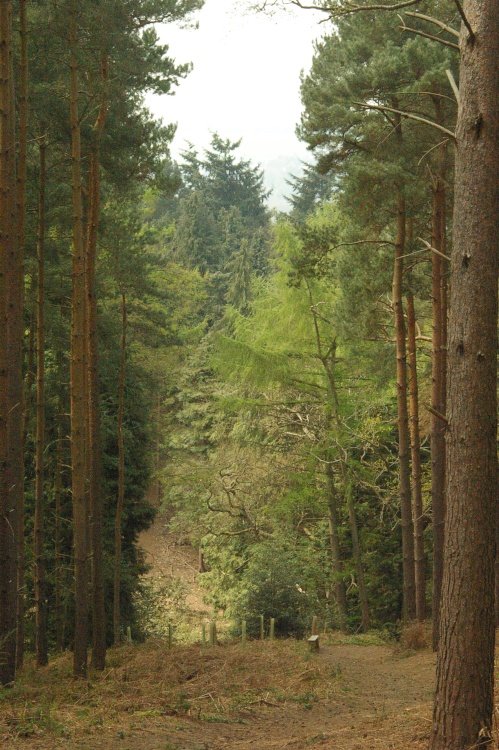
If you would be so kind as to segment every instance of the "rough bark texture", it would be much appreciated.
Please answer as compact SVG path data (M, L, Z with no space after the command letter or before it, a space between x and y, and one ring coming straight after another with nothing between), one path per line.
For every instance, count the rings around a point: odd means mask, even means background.
M20 486L19 467L22 451L22 296L21 292L22 270L19 263L16 211L17 203L16 186L13 77L12 68L12 2L6 1L0 4L0 311L2 316L0 339L0 684L8 684L14 679L16 655L17 569L17 546L16 542L18 498Z
M37 277L37 365L36 388L36 438L35 461L35 506L34 529L34 560L35 566L34 577L36 660L38 666L45 666L48 662L46 597L45 588L44 531L45 503L44 488L45 411L45 319L44 315L45 299L45 191L46 169L46 146L43 141L40 145L40 172Z
M401 510L403 569L403 616L405 620L415 619L416 614L414 548L410 473L410 444L407 399L407 377L406 336L402 294L403 284L403 258L405 251L406 223L406 210L404 196L400 190L398 198L397 213L397 234L395 252L392 296L393 302L396 343L398 431L399 443L399 490Z
M422 492L421 475L421 446L420 442L418 386L416 338L416 321L413 297L411 293L407 298L409 387L409 413L411 444L412 470L412 506L414 530L414 550L416 601L416 617L418 621L424 621L426 614L426 590L424 540L424 526Z
M28 65L27 44L28 38L27 23L26 0L19 0L19 26L20 48L19 85L19 98L18 102L19 116L18 176L17 193L18 243L20 262L21 286L21 309L24 309L24 270L26 203L28 100ZM25 564L24 511L24 450L26 433L24 428L26 405L24 401L24 387L22 407L23 417L21 428L22 432L22 448L20 456L21 462L19 473L22 483L19 490L17 514L17 628L16 644L16 665L18 669L22 667L24 655L24 622L25 600ZM20 333L22 343L23 335L23 329Z
M103 508L102 489L102 459L98 364L97 319L96 274L97 244L100 208L100 143L105 125L108 105L107 100L108 56L103 55L101 61L101 77L102 93L98 116L94 128L94 135L90 157L89 182L89 209L86 262L87 322L88 398L89 499L90 505L90 528L92 555L92 635L93 639L92 664L96 669L104 670L106 655L106 622L104 593L102 519Z
M77 13L77 5L73 2L70 21L70 103L72 182L73 224L71 352L70 383L72 491L73 515L75 585L75 618L73 671L76 677L86 677L87 668L88 614L87 589L88 582L87 547L87 508L85 486L86 451L85 398L86 357L85 346L85 273L81 184L81 140L78 107Z
M438 253L432 251L432 318L433 322L432 337L431 448L432 482L431 486L432 502L433 554L433 599L432 603L433 619L433 649L437 649L439 634L439 619L443 566L445 511L445 428L446 424L444 419L445 407L444 397L445 393L444 353L444 317L446 313L442 305L443 259ZM432 230L432 245L438 252L443 252L443 225L445 192L443 182L438 177L433 193Z
M114 577L113 625L114 642L116 646L120 642L121 630L120 597L121 577L122 521L125 487L125 465L124 442L124 432L123 428L125 399L126 367L127 306L125 294L122 293L122 329L120 367L118 390L118 489L115 522L115 544Z
M8 505L8 494L7 473L8 463L7 430L8 401L7 397L8 377L7 342L7 262L9 235L9 226L7 206L8 184L8 144L6 140L8 111L8 88L6 78L6 37L8 33L8 25L6 15L6 4L0 6L0 198L0 370L0 684L8 683L14 677L9 674L6 661L6 643L5 639L8 634L8 621L6 614L9 604L9 556L8 552L9 530L7 521Z
M458 115L448 350L447 510L445 551L437 677L431 750L459 750L487 745L490 741L493 719L495 522L497 495L497 463L496 444L497 422L497 315L499 123L499 5L496 0L466 0L463 9L475 34L473 39L463 26L461 41L460 104Z
M54 596L55 604L54 608L56 641L56 648L59 652L63 650L63 625L62 594L63 572L61 520L62 506L62 489L63 483L62 479L63 465L63 432L62 427L61 414L58 415L54 486L54 504L55 518L54 541L54 551L55 555L54 562ZM62 404L60 404L59 411L61 412Z

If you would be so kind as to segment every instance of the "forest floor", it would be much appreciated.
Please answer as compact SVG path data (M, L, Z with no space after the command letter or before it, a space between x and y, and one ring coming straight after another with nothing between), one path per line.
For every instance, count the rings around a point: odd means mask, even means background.
M335 633L321 637L321 651L311 654L306 643L295 640L228 642L212 648L198 645L175 645L170 651L164 641L152 640L143 645L128 644L108 651L108 666L102 674L90 673L88 681L75 681L71 676L71 657L68 653L54 658L47 668L36 670L29 661L12 690L0 690L0 750L250 750L418 750L426 747L431 724L431 702L434 679L434 655L427 650L414 652L383 642L377 634L347 637ZM148 576L154 580L177 579L186 584L189 619L199 624L211 616L197 581L197 554L168 531L163 517L159 516L152 528L139 539L151 568Z
M323 640L319 654L309 654L306 643L292 640L224 644L216 647L179 646L169 650L164 643L152 641L140 646L128 645L109 651L108 667L102 675L93 673L88 681L72 680L70 655L58 656L47 668L36 671L28 665L14 689L0 693L0 748L7 750L220 750L303 750L317 748L323 750L402 750L426 748L430 722L435 657L429 651L407 653L377 642L374 636L346 638L333 634Z

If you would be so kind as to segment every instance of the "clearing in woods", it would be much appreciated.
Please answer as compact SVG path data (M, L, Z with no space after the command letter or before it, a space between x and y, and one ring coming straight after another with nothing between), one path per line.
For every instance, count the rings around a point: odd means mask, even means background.
M388 646L371 644L367 638L355 645L333 635L318 654L309 654L305 643L289 641L262 642L203 648L199 646L177 647L168 652L163 644L151 642L143 646L125 646L110 651L110 667L101 675L93 675L88 683L71 679L71 657L59 657L36 677L30 669L10 695L3 693L0 705L0 746L6 750L229 750L303 750L316 748L324 750L402 750L426 748L430 725L434 656L428 652L401 655Z
M295 750L319 748L323 750L403 750L425 748L430 729L431 703L434 680L434 656L429 651L403 652L381 642L373 635L346 638L334 634L321 638L320 653L309 653L306 643L290 640L270 642L249 641L245 644L229 643L215 647L176 646L170 651L159 639L139 646L127 645L109 651L107 668L103 674L93 673L88 681L74 681L71 676L71 657L68 653L52 660L48 668L37 670L28 664L14 689L0 691L0 747L4 750L245 750ZM150 577L182 579L188 590L187 607L198 622L210 615L197 582L197 554L190 548L177 545L175 537L167 532L161 515L151 529L140 539L151 567Z

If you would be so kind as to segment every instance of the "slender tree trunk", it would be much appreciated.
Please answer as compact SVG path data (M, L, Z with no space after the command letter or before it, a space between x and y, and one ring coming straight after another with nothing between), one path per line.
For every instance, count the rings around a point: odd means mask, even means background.
M2 315L0 341L0 583L0 684L10 684L15 677L17 616L17 548L18 512L22 482L19 471L22 463L22 414L23 410L22 347L22 265L18 250L17 199L15 145L13 68L12 63L12 2L5 0L0 5L0 310Z
M156 507L160 509L162 496L162 486L160 474L161 466L161 431L162 403L161 394L158 392L157 401L157 411L156 434Z
M437 662L437 678L431 746L432 750L459 750L491 744L493 721L495 616L494 609L495 526L497 498L497 385L498 183L499 161L499 5L496 0L464 0L464 12L473 31L472 38L463 26L461 35L460 98L456 136L456 163L448 350L448 379L445 554L440 617L440 638Z
M18 522L18 541L19 545L18 560L18 590L17 613L16 660L16 669L22 669L24 659L25 633L26 567L25 544L25 519L24 506L19 509ZM35 358L36 310L33 310L30 315L27 352L27 363L24 388L23 440L24 451L26 452L30 424L33 406L33 388L35 380ZM29 298L32 298L33 284L30 289Z
M444 374L442 289L443 279L441 255L432 252L432 296L433 318L432 351L432 392L431 445L432 480L433 551L433 649L438 647L439 617L443 566L445 511L445 422L444 417L445 407L443 400L445 389ZM432 246L442 253L442 240L443 184L438 177L433 195L432 238Z
M20 287L21 298L20 303L22 311L24 307L24 266L25 244L26 192L27 164L28 89L27 19L26 6L26 0L19 0L20 65L19 86L19 128L17 204L18 226L18 240L21 278ZM21 427L23 447L20 454L21 462L19 469L22 485L19 490L18 505L17 534L17 615L16 657L16 665L18 669L22 667L24 654L25 570L24 491L24 473L25 434L24 424L26 407L23 388L23 418ZM24 331L20 332L22 342Z
M106 625L103 575L102 504L102 487L101 428L99 394L97 328L96 273L97 244L100 204L100 142L105 124L107 112L107 57L103 56L101 63L101 75L103 91L98 117L94 127L94 137L90 157L89 184L89 215L87 236L86 271L87 317L87 341L89 416L88 424L89 472L90 483L89 490L91 523L90 527L92 552L92 629L93 639L92 666L101 670L105 668L106 650Z
M339 443L341 434L341 424L339 404L335 375L336 353L336 339L332 341L325 353L320 330L317 308L314 302L311 286L306 282L316 341L317 355L323 367L328 389L328 400L326 404L326 434L330 440L334 429ZM326 471L329 505L329 523L332 566L336 581L336 596L342 631L347 629L347 602L345 584L343 578L343 564L341 558L338 531L339 525L336 490L332 462L333 458L332 451L328 450L326 454ZM357 575L362 624L364 630L368 630L370 619L367 592L365 584L359 535L352 488L345 459L340 462L342 484L345 496L352 539L353 554Z
M114 643L116 646L120 641L120 632L121 620L120 603L122 543L122 520L125 490L125 463L124 440L124 417L125 399L126 365L127 319L126 295L122 293L121 300L122 326L121 349L120 365L118 389L118 425L117 429L118 443L118 490L115 521L115 544L114 577L113 623Z
M8 198L10 186L9 163L8 119L9 115L8 56L9 30L7 3L2 3L0 7L0 197L0 349L0 684L7 684L14 679L14 671L8 661L9 637L9 624L8 611L10 604L10 596L9 577L11 572L9 555L10 531L8 522L9 506L8 481L8 400L9 363L7 355L7 328L8 312L7 297L8 275L8 257L10 237L10 227L8 207Z
M44 317L45 295L45 194L46 172L46 144L42 141L39 148L40 154L39 220L38 230L37 297L37 367L36 390L36 440L35 463L35 506L34 529L34 560L35 566L34 581L36 632L36 658L38 666L45 666L48 662L46 598L45 587L44 519L45 515L44 480L45 416L45 321Z
M62 599L63 566L62 557L62 543L61 522L62 518L63 458L63 439L62 418L61 414L62 408L62 398L59 404L59 411L57 427L57 438L55 464L54 491L55 518L54 541L55 550L54 559L54 594L55 604L54 608L56 640L56 647L57 651L63 651L63 622Z
M71 422L71 450L75 585L74 671L75 677L87 677L88 614L87 587L88 582L87 549L87 537L86 470L85 378L86 372L85 329L85 269L81 183L81 141L78 102L79 79L77 51L78 45L77 26L78 8L74 1L71 8L70 28L70 115L72 150L71 154L72 168L73 236L72 275L71 369L70 378Z
M405 324L402 300L403 276L403 258L405 250L406 222L406 208L403 193L399 191L397 211L397 229L393 281L393 300L396 340L398 421L399 451L399 490L401 506L402 543L403 565L403 616L405 620L415 619L416 611L414 549L414 533L413 529L409 455L410 445L407 400L407 373Z
M370 625L370 617L369 604L364 574L361 548L360 544L352 483L347 480L346 485L346 491L347 505L349 516L349 522L352 540L353 557L356 571L360 605L362 630L368 632Z
M340 630L345 633L347 629L347 604L346 591L344 579L344 570L340 547L339 536L338 498L335 483L333 466L329 452L326 457L326 479L328 510L329 538L331 558L331 566L334 579L334 587Z
M424 621L426 614L426 583L425 576L424 529L421 472L421 447L420 442L418 388L416 337L416 321L413 297L411 293L407 297L409 386L409 406L412 467L412 503L414 530L414 550L416 601L416 617L419 622Z

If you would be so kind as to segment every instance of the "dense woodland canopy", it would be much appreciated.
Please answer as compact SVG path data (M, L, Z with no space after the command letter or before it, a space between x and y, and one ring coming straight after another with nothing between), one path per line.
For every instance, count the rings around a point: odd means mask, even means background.
M330 20L301 81L303 112L297 131L311 154L300 175L289 175L289 213L270 212L261 168L240 156L240 144L215 133L204 153L190 146L176 164L168 152L176 128L156 122L143 104L146 92L170 94L190 70L159 43L155 23L194 22L203 0L2 1L0 18L0 683L11 685L28 649L42 667L57 650L73 649L75 676L86 677L89 646L94 668L103 669L108 645L120 643L129 627L139 639L156 632L143 612L152 606L138 537L161 508L173 529L200 551L200 577L209 603L237 628L243 618L256 635L260 616L276 617L279 635L303 636L315 614L330 628L351 632L381 627L396 636L403 623L433 619L433 647L440 650L432 750L457 750L489 742L492 723L496 474L497 209L499 12L493 0L407 2L371 8L346 2L312 3ZM465 643L468 657L455 662Z

